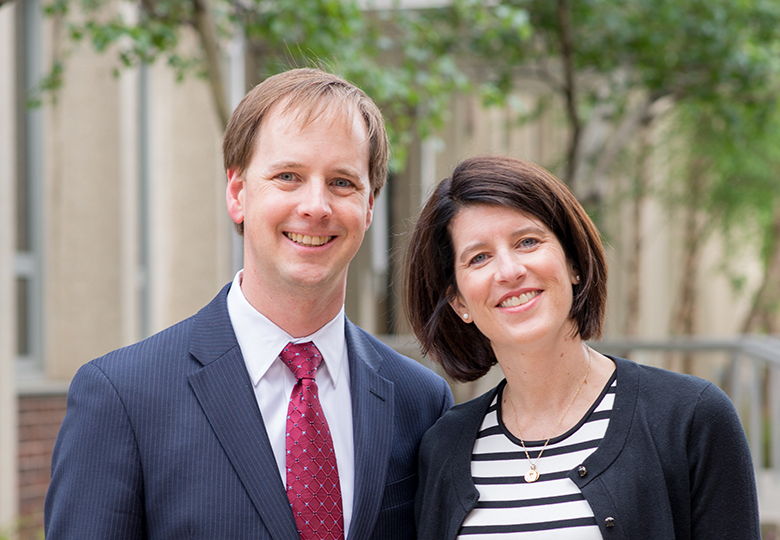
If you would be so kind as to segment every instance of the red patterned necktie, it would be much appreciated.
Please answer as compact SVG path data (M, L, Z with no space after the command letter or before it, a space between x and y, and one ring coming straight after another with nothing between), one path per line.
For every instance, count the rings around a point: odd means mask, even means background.
M292 507L300 538L304 540L344 540L342 503L336 458L328 425L318 398L318 389L315 380L316 371L322 360L320 352L312 342L298 344L289 343L279 356L293 373L297 380L292 392L288 407L286 434L287 495Z

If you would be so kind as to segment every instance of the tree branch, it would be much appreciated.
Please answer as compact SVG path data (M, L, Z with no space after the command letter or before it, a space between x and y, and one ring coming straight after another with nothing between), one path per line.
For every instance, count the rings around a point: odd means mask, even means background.
M558 93L565 94L565 89L563 84L554 77L546 67L538 66L522 66L517 69L516 73L523 78L534 78L551 88L554 92Z
M753 299L751 308L742 326L742 333L754 333L762 330L767 333L776 333L780 324L780 316L778 316L778 304L780 304L780 204L776 204L772 226L772 234L774 242L761 284Z
M180 24L186 24L194 27L195 25L192 19L188 17L184 17L182 13L178 13L173 14L169 13L165 14L160 13L157 9L158 0L140 0L141 10L145 17L163 23L172 27L176 27Z
M215 21L212 13L207 4L206 0L192 0L195 14L195 28L199 36L204 51L212 96L218 117L223 128L227 125L231 112L228 100L224 76L220 60L220 54Z
M670 109L673 102L668 94L659 96L649 96L623 116L621 122L610 134L604 143L594 155L588 155L582 160L587 163L595 156L595 162L588 172L586 165L579 168L575 182L579 184L583 182L587 185L592 185L608 174L620 153L632 140L632 136L642 123L650 123Z

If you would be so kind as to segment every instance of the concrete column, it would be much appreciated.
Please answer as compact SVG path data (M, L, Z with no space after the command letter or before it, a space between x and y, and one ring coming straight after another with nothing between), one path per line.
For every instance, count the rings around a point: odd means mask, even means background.
M15 378L15 358L16 346L14 316L15 290L13 266L14 262L14 197L16 151L14 122L6 121L14 118L15 82L15 47L14 38L15 2L9 2L0 8L0 118L7 119L0 123L0 534L15 525L18 510L17 441L17 406Z
M45 110L45 150L44 209L41 219L45 226L44 255L45 368L47 376L53 380L68 381L80 365L123 344L121 310L123 289L121 281L122 241L122 156L120 145L123 126L120 99L121 81L111 75L116 62L112 56L95 54L86 43L82 43L67 60L63 87L59 90L56 104ZM57 55L71 46L64 39L51 44L52 55Z
M151 329L157 331L193 314L212 299L222 285L234 277L231 269L225 201L225 177L221 170L221 151L222 129L216 118L207 85L203 81L192 78L178 84L170 70L160 63L149 68L148 109L149 118L148 147L149 156L147 217L149 230L154 232L149 239L150 313Z
M139 188L140 170L139 148L140 114L140 77L138 68L122 70L119 77L119 94L118 159L120 220L119 233L120 251L120 266L121 304L120 310L121 330L121 345L129 345L142 337L141 308L141 276L139 270L140 236ZM119 8L124 19L133 22L137 20L138 7L129 3L123 3Z

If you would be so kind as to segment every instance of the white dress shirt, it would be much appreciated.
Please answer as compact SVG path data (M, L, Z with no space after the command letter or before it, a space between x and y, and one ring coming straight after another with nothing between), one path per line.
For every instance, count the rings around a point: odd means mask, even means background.
M248 303L241 289L243 269L236 274L227 298L228 313L250 377L282 482L286 487L285 444L286 420L289 399L296 381L292 371L278 358L281 351L289 342L298 343L312 341L321 353L323 360L316 374L319 398L329 426L336 456L343 506L345 536L350 527L353 506L354 486L354 451L352 411L349 370L345 332L345 316L343 307L337 316L311 336L295 339L268 319Z

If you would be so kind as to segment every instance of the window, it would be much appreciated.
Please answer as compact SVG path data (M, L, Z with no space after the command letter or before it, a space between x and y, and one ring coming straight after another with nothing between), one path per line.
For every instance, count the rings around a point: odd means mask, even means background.
M41 6L39 0L26 0L17 2L16 71L17 90L16 94L17 162L16 201L16 254L15 258L16 292L17 348L20 370L25 371L40 368L42 355L42 302L41 255L42 251L41 194L43 152L42 141L42 113L40 109L27 107L28 91L38 83L41 72Z

